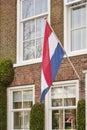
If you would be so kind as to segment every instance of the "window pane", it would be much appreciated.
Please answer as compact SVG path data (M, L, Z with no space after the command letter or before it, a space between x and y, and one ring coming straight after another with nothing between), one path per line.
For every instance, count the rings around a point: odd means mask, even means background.
M71 51L74 51L84 49L86 48L86 7L85 6L81 6L79 7L73 8L71 14Z
M72 37L71 41L72 39L71 43L72 41L71 47L71 51L79 50L79 46L81 43L80 42L82 41L78 38L82 38L77 35L79 35L78 31L79 32L78 30L73 30L75 31L72 31L71 37Z
M14 129L22 129L23 127L23 112L14 112Z
M83 28L81 31L81 49L85 49L87 47L86 44L86 28Z
M26 111L25 113L24 111L24 129L28 129L29 130L30 122L29 120L30 116L30 112Z
M14 129L29 129L29 125L30 127L29 123L30 113L29 111L24 111L26 112L14 112Z
M26 42L24 42L23 47L23 58L24 60L33 59L35 58L35 41L33 39L32 41Z
M35 15L47 12L47 0L35 0Z
M51 95L52 99L58 99L63 98L63 88L61 87L54 87L56 88L52 88L51 91Z
M42 48L43 38L40 38L36 40L36 58L40 58L42 54Z
M71 36L72 34L72 44L71 49L72 51L84 49L86 48L86 28L80 28L82 29L74 30L73 29Z
M23 101L32 101L33 99L32 95L33 97L32 92L32 90L26 90L24 91L23 92Z
M66 109L64 110L61 109L57 110L52 110L52 130L61 130L66 129L64 130L72 129L76 129L76 110L74 109Z
M13 92L13 108L16 108L14 109L18 108L22 108L22 94L19 90L18 92Z
M73 7L72 12L71 19L72 17L71 22L71 27L72 29L80 27L86 25L86 12L85 14L86 10L85 12L85 6L80 6L82 7L74 8Z
M58 130L56 129L61 130L63 129L63 110L52 110L52 130Z
M76 129L76 110L74 109L66 109L65 112L65 130L72 129Z
M45 21L43 17L36 20L36 37L40 37L44 35L45 23Z
M52 99L52 107L55 107L62 106L62 99Z
M25 22L23 25L23 40L25 40L35 38L35 21L33 20L31 21Z
M16 91L18 92L13 92L13 102L21 102L22 100L22 95L21 91Z
M52 88L51 91L51 98L52 98L51 102L51 106L55 107L62 106L63 105L62 101L63 97L63 88L61 87L54 87L56 88Z
M32 16L34 16L34 0L23 0L22 5L22 16L23 20L24 18L28 18Z
M64 106L75 106L76 104L76 99L74 98L65 98L64 101Z
M23 94L23 108L30 108L32 106L33 102L33 95L31 90L29 91L24 91Z
M71 98L76 97L76 90L74 86L69 86L71 87L67 86L69 87L64 87L64 98Z

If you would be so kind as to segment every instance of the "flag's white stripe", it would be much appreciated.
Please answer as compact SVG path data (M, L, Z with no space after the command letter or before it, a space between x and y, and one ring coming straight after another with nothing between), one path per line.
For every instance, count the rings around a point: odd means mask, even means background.
M55 37L53 32L52 32L49 38L49 49L50 59L51 59L53 55L58 44L58 41L56 37Z
M44 92L42 91L48 87L48 86L44 77L43 71L42 69L41 78L41 92Z
M51 59L53 55L58 44L58 42L57 38L54 36L53 31L48 39L49 40L48 44L49 42L49 49L50 59ZM43 71L42 69L41 78L41 84L42 88L41 86L41 92L44 92L42 91L48 87L48 86L44 77Z

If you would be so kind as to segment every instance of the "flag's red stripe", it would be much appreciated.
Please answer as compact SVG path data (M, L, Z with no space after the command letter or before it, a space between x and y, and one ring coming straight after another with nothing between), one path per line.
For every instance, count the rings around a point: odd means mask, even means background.
M47 21L46 24L45 33L44 40L43 53L42 64L42 68L45 79L48 85L48 86L52 86L52 77L51 68L50 61L49 50L49 46L48 41L49 37L52 32L51 28L49 26Z

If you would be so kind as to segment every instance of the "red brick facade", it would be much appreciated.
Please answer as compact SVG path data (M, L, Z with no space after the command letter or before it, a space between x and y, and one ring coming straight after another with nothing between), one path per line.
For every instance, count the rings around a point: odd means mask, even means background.
M16 19L16 0L0 0L0 44L1 42L0 47L0 58L9 58L13 60L13 62L15 62L16 56L16 22L17 24Z
M2 58L6 57L12 59L13 63L15 63L16 59L16 45L17 41L16 32L16 11L16 0L1 0L0 3L0 58ZM35 96L36 101L39 101L40 91L40 85L41 79L40 81L41 71L41 65L39 62L38 64L28 65L19 67L15 67L15 73L14 80L11 85L12 86L26 85L31 84L35 84ZM63 2L62 0L51 0L51 24L56 34L60 40L62 44L64 44L63 23ZM80 84L80 98L84 98L85 94L84 77L84 75L82 71L85 69L87 69L87 55L81 55L83 56L78 56L70 58L78 73L81 79ZM76 75L66 57L63 61L62 63L58 74L56 77L55 81L62 81L69 80L73 80L78 78Z

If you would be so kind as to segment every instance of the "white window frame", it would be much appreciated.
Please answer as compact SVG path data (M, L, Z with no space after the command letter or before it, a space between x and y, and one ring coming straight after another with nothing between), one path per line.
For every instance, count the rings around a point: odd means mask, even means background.
M21 46L22 36L21 37L22 31L22 26L21 21L22 23L21 18L22 15L20 9L21 11L21 0L17 0L17 43L16 50L17 50L16 54L17 52L16 57L16 64L14 64L14 67L21 66L29 64L33 64L36 63L41 62L41 59L43 58L33 59L25 61L22 60L23 56L23 50L22 52L23 47ZM50 4L50 0L48 0L48 14L47 12L48 18L49 23L50 21L50 9L51 5Z
M66 1L66 5L70 5L81 1L82 0L75 0L67 2L67 0Z
M49 130L47 129L52 130L52 123L50 122L52 122L51 118L52 120L51 110L52 112L52 107L50 107L51 105L51 99L50 101L51 97L51 88L50 90L46 96L45 101L45 130ZM69 108L77 108L77 103L79 99L79 80L72 80L68 81L64 81L56 82L55 81L54 86L57 85L61 86L68 85L75 85L76 87L76 107L74 106L70 106ZM59 110L59 107L58 108ZM54 109L55 109L55 108L54 107Z
M14 91L25 90L32 90L33 92L33 104L35 104L35 85L27 85L23 86L19 86L11 87L7 88L7 130L13 130L13 121L12 114L13 116L12 112L13 114L12 107L12 94ZM28 109L27 108L27 110L28 110Z
M69 57L70 55L70 57L84 54L87 54L87 48L86 48L82 50L73 51L71 52L70 50L71 40L70 36L71 38L70 33L70 22L71 24L70 17L71 9L75 7L81 6L82 5L86 5L86 12L87 10L87 2L85 3L75 5L71 6L66 5L66 0L64 0L64 46L65 50ZM86 38L87 36L87 12L86 14ZM87 37L86 39L86 44L87 42Z

